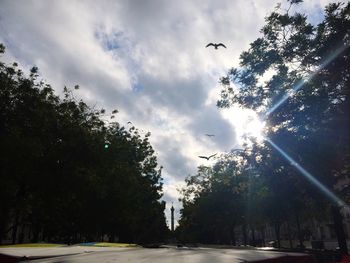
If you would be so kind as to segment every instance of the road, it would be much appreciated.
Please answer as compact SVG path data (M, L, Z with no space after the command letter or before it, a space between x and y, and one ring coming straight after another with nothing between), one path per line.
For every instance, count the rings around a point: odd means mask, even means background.
M202 248L178 248L174 247L149 249L143 248L93 248L73 247L68 247L64 248L38 249L12 249L12 252L8 250L0 249L0 254L13 255L17 259L14 261L9 258L0 258L2 262L19 262L26 260L25 262L40 263L80 263L84 262L89 263L130 263L134 262L153 263L199 263L212 263L216 262L225 263L254 262L275 263L279 262L310 263L315 263L312 257L304 254L267 251L246 249L224 249Z

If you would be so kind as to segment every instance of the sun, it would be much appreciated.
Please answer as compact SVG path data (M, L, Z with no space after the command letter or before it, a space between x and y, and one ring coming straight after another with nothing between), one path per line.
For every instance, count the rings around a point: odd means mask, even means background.
M257 114L253 114L249 116L243 126L243 137L253 138L257 140L257 142L262 142L264 139L264 134L265 122L260 120Z
M255 139L260 144L264 139L264 134L266 122L261 120L256 112L252 110L233 107L228 109L224 109L222 112L223 116L234 128L236 135L237 141L239 144L250 143Z

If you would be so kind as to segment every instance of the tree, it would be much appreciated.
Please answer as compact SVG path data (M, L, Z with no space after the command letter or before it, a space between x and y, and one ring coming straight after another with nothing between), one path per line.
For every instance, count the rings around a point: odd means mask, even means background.
M182 196L183 207L181 214L180 225L178 230L180 238L185 241L208 243L236 244L238 238L235 234L235 229L240 226L244 227L243 240L243 244L255 243L255 230L261 230L261 224L263 220L263 214L260 208L264 202L266 195L266 188L262 187L263 181L261 177L257 174L255 169L246 162L246 158L247 153L235 153L221 156L220 160L212 167L202 166L198 168L198 173L186 179L187 184L183 191L183 198ZM252 236L248 238L247 231L249 227Z
M234 104L254 110L260 114L267 122L268 128L267 136L278 145L283 145L283 149L292 154L299 164L307 169L321 182L326 185L332 190L336 182L347 173L349 150L349 90L349 36L350 20L349 16L350 4L337 3L329 4L325 9L325 19L317 25L310 24L307 20L307 16L299 13L292 13L293 7L302 1L289 1L290 5L285 11L279 7L266 18L266 24L260 32L264 35L252 43L249 50L242 53L240 57L240 68L232 68L227 75L221 79L222 86L221 99L218 103L218 107L229 107ZM309 184L300 184L300 175L294 172L293 181L299 185L299 192L314 202L318 200L331 204L325 198L320 199L320 193L312 189ZM348 199L349 193L347 188L343 188L343 197ZM261 81L266 77L268 81ZM347 250L343 246L343 253Z
M335 184L347 176L349 156L349 87L349 14L350 4L331 4L326 7L324 20L317 25L309 24L306 15L292 12L295 5L302 1L289 1L289 6L285 11L279 5L266 19L266 24L262 30L262 36L252 43L249 50L242 53L240 57L240 67L231 69L225 77L221 78L222 89L221 98L218 102L218 107L230 107L234 105L254 110L267 123L266 142L258 143L251 137L252 145L232 155L223 156L213 167L199 167L198 174L188 178L186 187L183 191L183 208L178 232L182 239L200 242L217 242L224 239L224 233L230 233L239 225L242 229L244 244L255 239L255 230L262 230L267 222L274 227L277 243L280 247L280 229L283 223L287 226L290 243L294 237L298 237L301 248L307 232L300 223L310 218L328 218L327 213L336 200L329 200L328 194L311 184L307 174L302 175L296 167L303 167L320 182L325 185L332 191ZM338 191L346 201L349 196L348 187L342 186ZM333 212L338 221L335 226L341 226L340 214ZM281 156L273 145L281 147L285 153ZM342 250L346 253L346 244L340 242ZM223 243L231 242L236 238L232 236ZM291 163L291 158L284 158L288 155L295 160Z
M105 122L106 118L114 119L118 111L114 109L110 115L103 109L90 108L84 101L75 99L74 91L64 86L63 98L56 96L52 87L39 79L38 69L34 66L28 76L19 69L17 63L8 66L0 61L0 173L0 241L11 232L13 243L23 242L24 231L29 231L33 241L44 241L73 243L85 241L98 241L108 237L110 241L141 242L150 242L159 241L166 237L167 230L164 214L165 204L159 201L162 195L162 185L161 170L149 141L150 133L141 136L137 128L131 126L128 130L115 121ZM0 52L4 53L4 46L0 44ZM77 84L73 90L81 88Z

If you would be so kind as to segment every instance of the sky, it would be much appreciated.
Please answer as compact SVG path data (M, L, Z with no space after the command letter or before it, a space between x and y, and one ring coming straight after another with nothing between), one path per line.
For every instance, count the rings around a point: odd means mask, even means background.
M179 0L175 1L155 0L82 1L66 0L0 0L0 42L6 46L6 55L4 59L9 62L17 61L25 70L37 65L42 78L51 84L59 95L65 85L72 88L78 83L80 89L76 91L76 96L82 99L92 106L96 105L109 111L118 109L116 120L127 128L130 122L144 132L151 131L150 141L156 152L159 165L163 165L164 193L163 200L167 201L166 214L169 222L170 208L173 202L175 210L175 219L178 220L181 206L178 189L184 186L184 181L187 176L195 174L198 166L213 163L197 156L219 154L242 146L241 136L246 132L255 132L258 126L254 124L254 113L237 107L226 110L217 109L216 105L220 92L219 79L232 67L238 66L240 53L249 48L249 43L261 36L260 30L264 24L264 17L273 10L278 2L282 2L282 8L288 5L286 1L278 0ZM316 23L321 20L323 7L331 0L309 0L299 6L299 10L308 14L311 22ZM216 43L223 42L228 48L204 48L210 42ZM216 136L209 137L204 134L212 134Z

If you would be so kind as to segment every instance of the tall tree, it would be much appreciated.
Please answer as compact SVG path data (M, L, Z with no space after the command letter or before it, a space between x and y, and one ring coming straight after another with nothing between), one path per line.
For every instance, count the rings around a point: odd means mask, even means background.
M346 180L349 163L349 83L349 16L350 4L331 4L326 7L324 20L315 26L309 23L306 15L293 12L295 6L301 2L291 0L286 10L279 5L266 19L266 23L261 32L263 36L251 43L249 50L242 53L240 57L240 67L231 69L221 80L222 87L221 98L218 102L218 107L230 107L234 105L254 110L266 124L266 142L258 143L252 138L252 145L228 158L224 157L213 167L199 167L198 174L188 178L186 187L183 192L183 207L178 233L184 239L205 242L218 242L218 236L223 239L222 228L226 234L236 226L241 226L245 245L248 239L254 239L255 230L263 228L266 222L274 227L278 247L280 243L280 231L282 224L287 225L289 238L297 237L301 247L306 234L301 223L309 218L328 218L326 213L335 200L330 200L323 190L310 183L309 175L328 187L329 191L336 191L346 201L349 197L349 188L340 180ZM341 226L338 210L333 208L334 214L338 221L334 226ZM281 147L285 154L281 155L273 144ZM299 167L304 167L309 173L301 174ZM340 242L342 250L346 253L346 244ZM285 158L288 154L293 159Z
M56 96L52 87L39 79L38 69L34 67L28 76L19 69L17 64L10 65L0 62L0 181L0 241L11 232L13 243L23 242L24 230L30 232L33 241L48 241L73 243L83 241L97 241L108 236L110 241L151 242L165 238L167 229L163 212L165 208L164 203L159 201L162 195L162 185L161 170L149 141L150 133L141 136L137 128L133 127L126 129L113 119L117 112L107 113L104 109L98 110L90 107L81 100L76 99L72 90L65 86L62 98ZM4 53L4 46L0 44L0 53ZM76 85L73 90L80 88ZM105 120L110 119L109 125Z
M291 0L287 9L283 10L280 6L266 18L266 24L261 31L263 35L252 43L249 50L242 53L240 57L240 67L231 69L227 75L221 79L222 86L221 99L218 103L218 107L229 107L234 104L254 110L267 122L268 129L267 135L270 139L289 153L299 164L305 168L332 191L334 185L346 175L347 171L349 151L349 85L350 72L349 63L349 37L350 20L349 16L350 4L338 3L329 4L325 9L325 16L323 21L316 25L310 24L304 14L292 12L295 5L301 2ZM315 191L308 185L304 188L298 183L300 192L304 192L311 199L330 203L324 199L319 199L320 192ZM343 198L348 198L349 193L347 188L342 186ZM294 173L293 181L303 180L298 173ZM347 249L342 245L344 253Z

